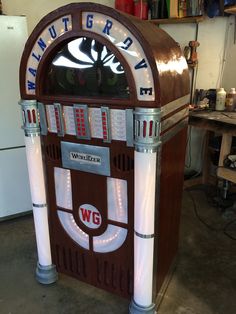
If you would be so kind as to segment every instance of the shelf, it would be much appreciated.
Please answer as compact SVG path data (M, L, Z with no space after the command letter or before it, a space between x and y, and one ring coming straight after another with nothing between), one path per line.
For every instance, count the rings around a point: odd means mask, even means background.
M218 168L217 175L219 177L234 183L236 183L236 171L234 170L233 170L226 168Z
M229 134L223 133L222 135L222 139L220 153L219 162L217 172L217 176L226 180L236 183L236 171L229 169L224 167L224 162L228 155L230 154L232 145L232 140L233 136Z
M148 21L150 22L157 25L162 24L171 24L188 23L198 23L203 21L204 20L204 16L196 16L192 17L188 17L178 18L160 19L152 19Z
M230 6L225 8L224 11L225 13L232 14L236 14L236 5L232 6Z

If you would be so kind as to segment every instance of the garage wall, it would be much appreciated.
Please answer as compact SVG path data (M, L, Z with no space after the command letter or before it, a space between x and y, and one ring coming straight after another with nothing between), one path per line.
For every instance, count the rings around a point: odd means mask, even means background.
M29 34L30 34L41 18L50 12L61 6L71 3L85 2L86 1L60 0L39 0L41 1L33 0L2 0L3 13L9 15L24 15L27 17L28 29ZM112 7L114 7L115 0L110 0L92 1L92 0L88 2L94 2L102 4Z
M232 16L229 18L229 22L228 29L226 40L226 51L224 67L222 84L225 88L228 92L232 86L236 88L236 69L235 71L236 63L236 40L235 36L236 28L236 17Z

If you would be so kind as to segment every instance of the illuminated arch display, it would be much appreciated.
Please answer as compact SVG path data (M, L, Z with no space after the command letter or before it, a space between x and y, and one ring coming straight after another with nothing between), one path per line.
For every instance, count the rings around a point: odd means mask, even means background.
M115 11L103 6L88 4L70 4L51 13L44 18L35 29L28 41L22 59L23 60L20 72L22 98L26 99L41 95L37 81L38 74L40 69L44 71L43 64L46 58L54 48L70 38L76 38L84 35L97 36L104 39L105 43L109 43L115 53L118 53L126 63L126 70L132 73L128 83L134 83L133 89L137 102L147 102L156 101L160 106L170 102L176 98L180 98L184 94L188 94L188 90L183 88L188 82L186 63L178 47L174 46L171 50L167 48L175 43L164 33L159 37L155 38L156 26L150 25L150 33L145 29L140 29L140 23L133 17L129 18ZM172 87L177 82L179 89L175 91L175 98L171 97L167 89ZM155 47L155 54L153 54L153 44ZM162 54L165 50L165 56ZM172 79L170 82L170 73Z
M131 299L130 314L142 313L155 314L156 299L174 262L178 243L178 234L188 118L189 86L189 76L187 64L177 43L163 31L147 21L143 21L102 5L87 3L79 3L65 6L48 14L38 24L27 41L22 57L20 69L20 84L22 112L38 253L37 280L45 285L57 281L57 271L67 274L95 286Z
M82 19L81 28L75 29L77 26L73 26L72 15L66 15L56 19L48 25L43 30L38 36L29 54L25 76L25 91L26 95L36 95L37 70L42 59L45 53L55 41L58 41L63 38L63 35L69 35L77 30L78 35L80 31L87 31L98 34L108 40L122 55L127 62L131 70L135 83L135 87L137 91L138 100L145 101L155 101L155 92L153 76L151 67L147 57L141 45L135 36L131 33L129 29L120 23L117 19L98 12L82 12ZM79 14L77 18L79 19Z

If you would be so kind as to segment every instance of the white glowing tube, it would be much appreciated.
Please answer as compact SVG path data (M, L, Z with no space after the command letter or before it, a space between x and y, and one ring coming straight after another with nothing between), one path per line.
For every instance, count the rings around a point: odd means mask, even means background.
M156 153L143 153L135 151L135 208L134 227L136 232L143 234L154 234L154 225L155 203L155 193L156 171Z
M153 273L153 261L154 239L155 204L155 194L156 172L156 153L140 152L135 151L135 197L134 224L135 228L134 247L134 299L135 303L142 307L149 307L152 303Z
M31 195L33 206L33 212L35 228L37 247L39 264L42 266L48 266L52 265L50 244L49 238L48 217L47 209L44 177L41 148L40 137L38 136L29 137L25 136L26 153L27 159L29 178L30 185Z
M153 258L154 240L153 238L149 239L144 239L139 237L135 235L134 238L134 248L135 246L134 255L134 272L135 276L134 281L134 301L139 305L145 307L149 307L152 303L152 298L153 266Z

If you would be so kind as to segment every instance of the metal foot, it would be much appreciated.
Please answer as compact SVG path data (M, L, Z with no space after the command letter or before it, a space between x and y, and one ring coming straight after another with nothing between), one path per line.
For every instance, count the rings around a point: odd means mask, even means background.
M58 277L57 271L56 270L56 266L52 264L52 265L47 266L43 266L38 263L37 262L36 275L36 279L39 283L44 284L46 285L51 284L57 281Z
M134 300L132 300L129 307L129 313L132 314L154 314L156 313L155 308L155 304L150 305L152 306L147 307L143 307L136 304Z

